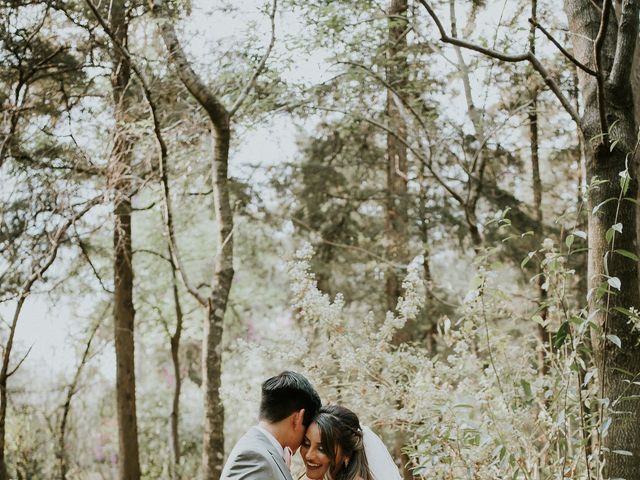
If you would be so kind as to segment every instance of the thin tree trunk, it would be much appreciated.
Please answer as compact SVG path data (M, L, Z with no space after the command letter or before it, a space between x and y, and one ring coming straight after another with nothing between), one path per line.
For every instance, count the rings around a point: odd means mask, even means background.
M7 383L10 375L9 368L10 357L18 321L25 300L28 294L24 290L18 299L10 327L8 340L4 347L2 366L0 372L0 480L9 480L5 458L6 415L8 398L7 393Z
M212 133L213 151L211 162L213 185L214 206L216 217L216 236L217 246L211 291L208 297L204 298L186 282L188 289L206 309L202 355L204 402L204 416L202 462L202 475L205 480L217 480L221 474L224 456L224 408L220 395L222 354L221 349L224 317L234 274L233 265L233 213L230 205L228 183L228 162L230 135L230 114L220 102L207 88L191 67L181 47L172 23L167 20L160 25L161 34L170 55L169 59L174 66L184 85L208 114ZM176 258L177 249L174 243L172 250ZM170 210L167 215L171 231ZM183 279L185 274L184 269L179 266ZM164 198L168 208L169 198ZM158 3L156 13L161 11Z
M172 278L172 285L176 322L176 328L170 340L172 362L173 366L175 382L175 386L173 395L171 417L171 438L173 457L172 478L178 478L178 471L180 467L181 451L180 447L179 424L180 415L179 417L180 398L182 381L180 367L180 360L179 356L180 350L180 343L183 325L183 314L179 294L176 266L170 251Z
M479 146L477 151L473 153L473 161L468 173L469 177L467 194L464 206L465 216L474 249L478 252L484 241L482 234L478 226L478 221L476 212L477 206L482 190L487 157L486 136L481 112L475 105L473 98L469 69L462 54L461 48L457 44L454 48L458 62L458 68L464 91L468 115L474 128L475 138ZM449 0L451 24L451 34L453 38L457 38L457 19L455 7L455 0Z
M212 166L217 233L216 237L218 249L216 257L212 282L212 287L207 306L207 318L203 348L203 383L205 394L204 410L205 416L203 451L203 466L206 479L218 479L221 473L224 453L224 407L220 397L222 353L221 349L224 317L234 274L233 263L233 216L229 198L228 177L228 160L230 133L228 117L224 117L228 120L212 126L214 134L215 149Z
M587 184L596 177L606 182L591 190L589 198L589 234L588 287L591 294L589 304L590 317L603 331L593 331L593 344L599 369L600 394L610 402L608 408L602 408L600 422L610 417L611 421L607 434L601 436L599 445L604 461L603 478L617 478L636 479L640 470L640 406L637 400L640 389L634 382L640 372L640 336L632 328L627 317L615 308L640 308L640 293L637 263L615 252L618 248L637 253L636 230L636 213L632 203L622 199L621 204L616 200L622 196L635 199L637 195L636 165L634 156L636 149L636 134L630 73L636 39L638 34L638 3L632 0L624 0L619 25L613 14L609 15L604 29L600 29L602 12L588 0L564 0L576 57L584 63L597 66L602 82L579 71L584 110L582 129L584 139L590 146L587 150ZM618 278L621 284L620 291L611 286L612 294L597 295L597 289L607 285L607 278ZM621 178L618 174L627 168L631 178L627 192L621 192ZM607 231L616 223L622 224L622 233L616 233L610 243L605 238ZM608 339L620 338L621 349ZM630 451L632 455L616 454L616 450ZM591 40L599 37L604 39L600 50L599 43ZM599 205L598 212L594 214L593 209Z
M394 98L394 92L387 88L386 111L390 127L394 134L387 133L387 172L386 217L387 256L393 265L387 267L385 278L386 306L389 311L395 310L398 297L402 295L402 272L397 266L407 264L408 234L407 169L406 125L399 109L398 100ZM396 91L401 92L406 89L407 77L407 42L406 38L408 23L406 18L408 5L406 0L390 0L389 15L386 79L388 84Z
M101 324L102 315L91 331L89 337L86 343L84 351L71 383L69 384L65 401L62 407L62 413L59 430L58 445L58 451L57 453L59 465L59 479L66 480L68 467L68 456L66 450L66 439L67 425L70 412L72 399L76 395L81 374L89 359L92 343Z
M540 175L539 160L538 106L538 89L534 85L528 113L530 144L533 196L533 205L536 224L536 241L541 243L544 237L543 224L542 197L542 187ZM543 376L547 374L546 350L550 347L549 334L545 326L537 323L538 344L538 372ZM547 293L543 286L545 281L542 268L540 265L537 270L537 280L539 313L544 322L547 317L548 309L545 303L547 299ZM531 0L531 17L532 21L530 29L529 44L530 52L536 53L536 30L535 23L537 19L537 0Z
M124 480L136 480L140 478L139 448L138 444L135 383L134 322L132 246L131 225L132 206L131 177L131 166L133 142L127 130L129 126L127 121L132 103L131 84L131 66L128 58L118 47L112 46L112 73L111 77L116 125L114 144L111 156L111 180L115 193L114 214L115 218L114 233L114 333L116 357L116 389L119 442L119 479ZM124 0L113 0L110 11L111 29L120 45L126 48L128 36L128 21Z
M233 262L233 212L230 203L228 169L231 120L254 87L257 78L263 70L275 42L275 19L277 0L273 0L272 8L269 15L271 23L271 39L265 54L229 110L208 88L192 68L180 44L172 20L165 18L159 23L160 32L169 54L169 60L185 87L206 112L209 118L213 145L213 154L211 158L217 249L209 296L204 297L191 285L181 264L173 230L168 183L163 173L166 221L173 257L187 289L206 309L202 355L204 402L204 415L202 465L202 475L204 480L218 480L222 471L224 455L224 406L220 396L224 318L234 275ZM154 16L162 18L164 14L162 0L154 0L153 5ZM162 170L166 173L166 166L162 164Z
M424 163L419 171L418 179L420 186L420 195L418 208L419 216L421 238L423 246L423 268L425 287L425 298L423 310L424 331L424 344L429 352L435 352L435 339L437 332L437 318L434 314L432 288L432 276L430 266L430 244L428 219L427 196L427 186L428 170Z

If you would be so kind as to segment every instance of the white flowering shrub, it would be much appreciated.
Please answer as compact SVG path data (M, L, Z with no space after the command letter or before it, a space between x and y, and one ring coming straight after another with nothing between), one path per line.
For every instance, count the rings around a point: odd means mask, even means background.
M388 312L383 320L345 304L340 294L333 299L319 291L308 263L313 253L309 245L299 250L289 268L294 312L298 318L288 333L266 343L238 346L245 356L252 356L252 365L269 365L269 370L252 370L254 385L259 386L260 379L282 367L303 371L316 385L325 403L340 403L356 411L364 424L372 425L384 438L395 455L395 432L404 432L404 450L416 475L430 479L562 478L578 476L584 472L589 449L585 449L584 422L588 422L596 374L578 353L588 333L588 323L580 313L566 305L571 301L563 296L567 282L572 282L573 271L566 268L565 256L558 251L551 240L546 240L540 251L531 253L529 260L541 259L548 296L545 320L526 302L519 302L501 283L501 274L496 268L494 250L478 257L476 268L478 273L455 319L440 318L435 353L419 345L392 344L394 333L419 313L424 296L419 257L410 264L396 312ZM542 323L555 334L556 348L547 347L547 373L541 376L536 363L536 323ZM258 399L258 387L250 396Z

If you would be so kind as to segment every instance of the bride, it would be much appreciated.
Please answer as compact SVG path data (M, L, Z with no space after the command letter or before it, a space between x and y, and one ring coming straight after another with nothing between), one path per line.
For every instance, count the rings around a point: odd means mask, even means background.
M308 428L300 448L300 453L305 465L306 471L300 478L306 478L310 480L401 480L398 469L380 438L367 427L361 427L357 415L348 409L337 405L321 407Z

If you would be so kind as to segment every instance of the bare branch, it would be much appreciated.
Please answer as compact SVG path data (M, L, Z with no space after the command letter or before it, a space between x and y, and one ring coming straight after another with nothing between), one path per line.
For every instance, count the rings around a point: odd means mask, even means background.
M388 126L368 117L356 116L355 118L366 122L392 135L396 138L417 157L419 161L425 165L433 176L454 199L462 205L466 205L464 199L444 181L434 169L432 163L404 138ZM349 113L342 110L320 107L311 107L316 109L341 113L346 115Z
M428 129L426 124L422 118L409 102L406 98L405 98L391 85L380 75L372 70L370 67L356 62L348 61L342 61L337 63L355 67L363 70L382 84L386 88L393 93L395 98L411 112L413 116L418 122L424 131L428 133Z
M153 250L147 249L137 249L133 251L134 254L139 253L146 253L151 255L156 256L169 263L171 262L171 258L168 257L160 253Z
M275 17L277 6L277 0L273 0L271 12L270 12L269 16L271 24L271 35L270 42L267 49L260 62L256 68L252 76L245 86L229 111L229 116L232 117L240 107L254 87L257 79L264 69L266 62L269 57L275 42Z
M80 237L76 231L75 235L77 243L85 259L89 265L94 275L98 281L102 289L107 293L112 295L114 292L106 287L99 273L93 263L89 255L85 245L82 241Z
M576 123L581 126L581 119L571 103L562 92L558 85L536 56L530 51L522 54L512 55L486 48L476 44L451 37L446 32L441 22L435 12L425 0L419 0L431 17L436 25L441 36L441 40L444 42L481 53L492 58L511 63L516 63L525 61L529 61L533 67L542 77L545 83L559 100L563 107Z
M536 56L530 55L529 60L534 68L542 77L545 83L560 102L565 110L579 127L582 125L582 121L577 111L569 100L562 92L558 84L552 78L549 73Z
M546 36L549 41L551 41L566 58L579 68L588 74L594 76L598 75L594 70L585 65L577 59L570 53L541 25L536 21L530 17L529 21L533 26L539 30Z
M321 238L321 242L327 245L351 250L363 253L384 263L397 268L406 269L407 266L393 262L376 253L359 246L335 242L323 238L321 233L308 224L297 218L291 216L290 220L294 223L308 231L317 233Z
M441 40L446 43L448 43L481 53L487 56L511 63L515 63L525 61L529 59L528 53L512 55L490 49L462 40L449 36L446 32L439 18L434 11L425 0L419 0L431 17L436 25L441 36Z
M25 354L11 371L7 372L6 377L7 379L17 372L17 371L26 359L30 353L33 347L33 345L31 345Z
M23 358L18 365L10 371L9 368L10 358L18 322L25 300L29 295L35 282L43 276L56 259L59 248L64 241L66 233L71 226L95 206L102 201L104 195L99 195L84 203L84 207L74 214L61 225L57 229L51 238L51 246L45 258L43 263L35 262L30 277L27 278L21 287L17 302L9 329L9 334L3 352L2 365L0 369L0 407L6 407L6 386L8 377L16 371L25 359Z

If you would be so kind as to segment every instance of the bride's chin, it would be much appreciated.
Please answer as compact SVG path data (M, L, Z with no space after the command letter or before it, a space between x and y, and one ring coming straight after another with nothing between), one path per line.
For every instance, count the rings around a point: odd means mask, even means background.
M323 478L322 477L322 475L319 475L319 473L317 469L310 470L309 468L306 468L306 477L311 480L315 480Z

